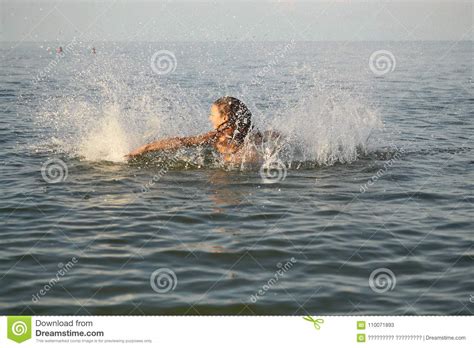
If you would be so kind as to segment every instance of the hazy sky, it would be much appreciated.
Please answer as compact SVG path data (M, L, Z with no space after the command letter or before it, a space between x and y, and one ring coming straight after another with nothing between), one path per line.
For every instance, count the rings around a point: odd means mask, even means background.
M94 1L61 0L50 1L0 0L0 41L67 41L75 37L85 41L111 40L116 41L155 41L292 40L473 40L473 1L452 0L448 1L394 1L358 0L253 2L247 1L194 1L180 2L120 0Z

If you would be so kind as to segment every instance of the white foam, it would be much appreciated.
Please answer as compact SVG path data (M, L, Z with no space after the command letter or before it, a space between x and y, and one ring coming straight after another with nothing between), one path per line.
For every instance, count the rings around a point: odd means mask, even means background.
M88 134L85 134L85 136L79 145L78 154L86 160L93 161L101 161L124 162L125 160L124 155L130 150L129 136L126 131L125 127L121 123L118 116L120 112L120 108L116 105L108 106L104 111L104 115L103 119L99 119L92 128Z
M306 92L296 104L274 112L265 119L264 126L276 130L283 135L284 144L280 141L276 143L271 141L260 150L264 158L273 161L276 157L288 163L306 161L313 162L319 165L332 165L336 163L344 163L351 162L357 159L361 152L369 151L369 139L372 134L384 126L379 115L364 99L336 89L314 89ZM275 154L276 146L281 149Z
M54 137L56 145L61 144L63 151L73 156L79 156L86 161L103 161L124 162L124 156L136 147L157 138L197 134L211 129L206 117L212 100L208 104L197 102L199 95L206 95L205 86L199 85L192 92L173 89L173 85L159 86L155 77L139 76L131 71L126 71L127 65L108 70L108 61L97 61L96 70L80 73L80 93L45 100L41 117L42 125L54 130L50 137ZM283 134L283 145L277 155L283 162L308 161L323 165L351 162L357 159L359 152L368 150L368 137L376 130L382 128L382 122L377 112L363 99L339 88L322 86L314 87L310 91L304 86L290 96L283 91L277 96L268 96L269 100L283 100L278 106L269 106L258 111L256 105L260 99L252 100L252 94L244 95L243 99L254 115L254 121L262 131L274 129ZM261 154L270 153L271 160L275 160L275 145L267 144L267 148L262 148ZM128 81L122 81L117 71L123 71ZM296 97L300 99L296 102L289 102Z

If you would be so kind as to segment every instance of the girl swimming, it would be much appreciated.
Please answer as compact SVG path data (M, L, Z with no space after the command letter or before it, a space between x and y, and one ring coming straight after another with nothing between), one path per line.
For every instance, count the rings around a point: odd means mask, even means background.
M177 137L160 140L144 145L136 149L127 155L129 159L149 152L163 150L174 150L183 147L188 147L204 145L211 145L221 154L224 161L233 163L245 161L254 161L258 156L255 151L251 151L244 145L251 144L257 144L262 142L263 136L259 131L254 130L251 120L252 114L244 103L238 99L230 96L225 96L215 101L211 106L209 119L211 122L214 130L204 134L187 137Z

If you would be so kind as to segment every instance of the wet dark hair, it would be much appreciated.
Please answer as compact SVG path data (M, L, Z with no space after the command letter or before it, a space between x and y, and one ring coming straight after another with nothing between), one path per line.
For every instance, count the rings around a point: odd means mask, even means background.
M252 128L251 119L252 114L243 102L236 98L228 96L224 96L216 100L213 104L217 106L220 112L228 117L228 121L225 122L218 127L217 131L223 131L227 129L233 129L233 139L238 145L242 144L247 135Z

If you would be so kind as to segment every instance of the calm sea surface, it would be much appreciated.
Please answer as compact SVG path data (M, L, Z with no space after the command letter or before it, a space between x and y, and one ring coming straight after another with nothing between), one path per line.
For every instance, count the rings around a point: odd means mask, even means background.
M91 55L89 43L64 42L65 54L56 56L54 43L3 44L0 53L0 309L2 314L336 314L470 314L474 311L473 230L474 98L472 92L473 42L271 43L121 43L96 45L97 55ZM248 104L258 129L276 129L286 137L285 151L277 156L276 178L257 167L223 167L204 151L180 153L179 164L149 158L132 163L122 162L122 156L140 143L167 136L195 134L209 130L208 111L212 101L223 95L235 95ZM387 67L370 65L371 54L384 49ZM154 53L163 49L172 53L170 62L160 61Z

